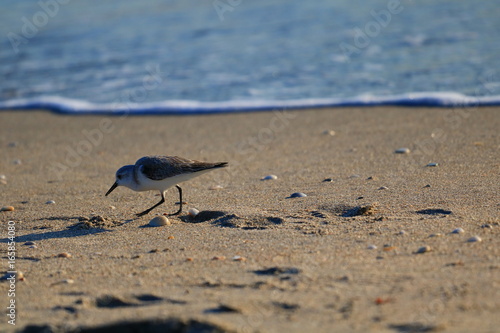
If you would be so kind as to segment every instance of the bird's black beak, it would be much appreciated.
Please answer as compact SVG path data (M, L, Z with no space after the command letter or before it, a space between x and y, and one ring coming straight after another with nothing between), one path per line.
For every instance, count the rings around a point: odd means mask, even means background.
M105 195L106 196L108 196L117 186L118 188L118 184L116 181L107 192Z

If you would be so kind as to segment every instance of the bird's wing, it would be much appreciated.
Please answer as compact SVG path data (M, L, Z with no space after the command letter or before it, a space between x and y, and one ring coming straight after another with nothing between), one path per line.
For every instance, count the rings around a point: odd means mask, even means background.
M177 175L201 171L214 168L223 167L228 164L224 162L220 163L212 163L186 159L178 156L147 156L140 159L136 162L135 167L140 169L145 176L153 180L162 180L166 178L173 177Z

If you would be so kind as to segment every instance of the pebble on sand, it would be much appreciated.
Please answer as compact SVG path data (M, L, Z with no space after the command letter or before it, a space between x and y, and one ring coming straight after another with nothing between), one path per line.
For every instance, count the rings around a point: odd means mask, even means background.
M272 174L270 175L268 175L260 179L263 180L275 180L279 178L276 175Z
M22 164L22 161L19 159L17 159L13 161L13 164L18 165Z
M227 258L224 256L215 256L211 259L214 260L224 260Z
M50 200L45 203L47 204L55 204L55 201L54 200Z
M1 208L0 211L13 211L15 210L13 206L5 206Z
M426 253L432 251L431 247L429 246L423 246L419 248L416 252L417 254L421 254Z
M199 210L195 208L190 208L188 211L188 215L192 217L194 217L198 215L199 214Z
M454 229L451 233L456 234L460 234L465 232L463 228L458 228Z
M171 224L169 220L164 216L157 216L150 220L149 225L150 226L155 227L169 225Z
M326 135L333 136L337 133L333 130L325 130L321 133L323 133L323 135Z
M400 149L396 149L395 152L397 154L408 154L410 153L410 149L408 148L398 148Z
M210 187L209 186L209 190L219 190L223 189L223 186L219 185L215 185Z
M480 242L483 240L478 236L474 236L470 238L466 241L469 242Z
M236 256L235 256L231 259L234 261L246 261L246 258L238 255Z
M327 178L322 181L323 182L333 182L333 178Z
M292 193L290 196L290 198L306 197L307 197L307 195L301 192L294 192L296 193Z
M377 190L387 190L388 188L389 187L383 186L382 186Z
M370 245L368 245L367 249L373 250L377 249L377 246L372 244Z
M62 258L71 258L72 256L71 254L67 252L62 252L64 253L59 253L57 256L57 257Z
M438 163L429 163L425 166L430 167L434 167L438 166Z

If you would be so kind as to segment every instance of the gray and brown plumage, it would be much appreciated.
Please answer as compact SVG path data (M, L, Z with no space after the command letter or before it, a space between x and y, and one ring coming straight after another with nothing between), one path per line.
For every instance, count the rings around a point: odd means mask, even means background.
M158 206L165 202L165 193L167 189L175 185L179 192L180 200L180 209L175 213L169 215L179 215L182 211L182 189L178 184L198 176L214 169L226 167L228 162L216 162L214 163L191 160L176 156L146 156L141 158L133 165L127 165L120 168L116 173L116 181L107 192L104 196L108 196L117 186L124 186L136 191L143 191L158 190L161 194L161 200L154 206L136 215L141 216L145 215Z

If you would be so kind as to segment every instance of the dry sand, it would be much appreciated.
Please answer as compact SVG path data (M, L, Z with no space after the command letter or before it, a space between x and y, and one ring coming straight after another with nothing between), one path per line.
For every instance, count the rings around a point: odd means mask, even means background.
M15 282L16 326L10 325L6 314L0 322L0 331L22 330L87 332L128 331L215 332L496 332L500 331L500 227L499 223L500 143L500 108L461 109L387 108L382 107L291 111L201 116L146 116L140 117L62 116L44 112L0 112L1 169L0 206L15 206L14 212L0 212L2 269L8 270L8 221L15 222L16 242L15 269L24 272L24 280ZM145 227L153 216L176 211L177 190L168 190L167 202L142 219L133 216L160 200L153 192L136 193L121 186L108 197L103 196L114 181L114 172L122 165L134 163L139 157L152 154L173 155L208 161L228 161L231 167L209 173L182 185L187 203L181 217L170 217L171 226ZM7 314L9 283L0 281L0 303ZM190 206L202 211L196 220L186 216ZM410 154L394 154L396 148L410 148ZM278 180L261 181L262 176L277 174ZM304 192L308 197L288 198L293 192ZM416 254L422 246L430 246L430 252ZM466 241L477 234L482 242ZM464 228L464 233L450 233L456 228ZM57 257L64 252L72 254L70 258ZM323 133L334 129L335 135Z

